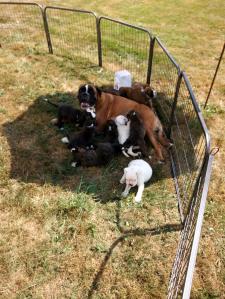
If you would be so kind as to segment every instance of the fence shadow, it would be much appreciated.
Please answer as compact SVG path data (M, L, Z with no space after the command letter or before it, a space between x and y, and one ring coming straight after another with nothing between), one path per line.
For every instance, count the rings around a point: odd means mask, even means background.
M134 237L139 236L139 237L154 236L169 233L181 231L183 228L182 224L175 223L173 224L167 224L159 226L152 228L142 228L136 227L138 228L128 230L124 228L121 224L121 220L120 211L121 206L119 201L116 202L117 207L116 212L116 223L117 227L121 234L121 236L116 239L111 245L108 250L98 270L93 279L92 283L88 292L88 294L87 298L89 299L93 298L94 292L97 291L99 285L105 269L112 255L115 248L126 239L130 237Z

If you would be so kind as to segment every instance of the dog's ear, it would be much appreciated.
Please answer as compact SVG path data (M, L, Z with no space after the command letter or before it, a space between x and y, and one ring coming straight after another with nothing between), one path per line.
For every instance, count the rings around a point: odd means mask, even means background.
M98 95L101 96L102 92L102 90L97 86L96 85L96 90Z

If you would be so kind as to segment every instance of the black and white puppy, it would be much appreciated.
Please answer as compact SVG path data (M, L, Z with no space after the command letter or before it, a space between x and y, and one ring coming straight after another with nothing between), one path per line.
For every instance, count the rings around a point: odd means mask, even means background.
M71 151L73 155L73 159L71 165L73 167L82 166L86 167L97 166L101 166L105 165L110 162L115 155L120 152L120 146L117 144L112 144L108 142L103 142L105 143L101 143L97 144L96 149L73 148L72 147Z
M76 133L72 136L71 137L67 135L67 136L62 138L61 141L66 144L67 144L68 149L70 149L75 148L75 149L80 147L85 148L93 146L94 141L93 140L95 133L95 127L93 123L91 125L84 127L81 131Z
M63 129L64 124L67 123L75 124L82 127L86 119L86 116L84 112L78 109L76 109L70 105L66 104L56 104L52 102L48 99L47 98L43 100L45 101L58 109L57 118L53 119L52 119L51 123L55 125L60 129Z
M126 116L128 120L130 123L130 129L129 136L122 146L122 151L125 155L125 152L133 156L138 156L139 154L132 153L132 147L138 146L143 157L147 157L148 155L146 144L144 139L145 137L146 131L144 127L143 122L140 116L136 111L132 110Z

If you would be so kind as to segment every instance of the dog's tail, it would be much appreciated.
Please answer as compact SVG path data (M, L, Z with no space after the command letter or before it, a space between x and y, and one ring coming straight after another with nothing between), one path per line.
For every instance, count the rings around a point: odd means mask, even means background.
M52 102L48 99L46 98L45 98L42 100L48 103L57 108L59 107L59 105Z

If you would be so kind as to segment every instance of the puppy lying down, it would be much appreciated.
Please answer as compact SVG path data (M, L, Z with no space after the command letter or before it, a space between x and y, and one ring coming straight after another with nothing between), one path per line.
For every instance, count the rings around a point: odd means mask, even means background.
M58 109L57 114L57 118L52 119L51 122L54 125L58 126L59 129L63 130L63 127L65 123L69 123L81 126L84 124L86 118L84 112L71 106L72 105L64 104L56 104L50 101L49 99L45 98L44 101L57 108Z
M137 160L132 160L128 165L128 167L124 168L124 173L120 181L121 184L126 184L125 190L123 191L122 196L125 197L128 195L131 188L137 185L138 189L137 193L135 197L135 202L137 203L141 202L144 189L144 184L148 181L149 181L152 175L152 169L150 165L145 161L141 159L135 159Z
M120 146L117 144L112 144L108 142L101 142L103 143L98 143L95 149L92 147L89 149L82 148L78 147L72 148L71 151L73 155L73 159L71 165L72 167L83 166L87 167L96 166L101 166L105 165L112 160L114 156L120 152L121 152Z

